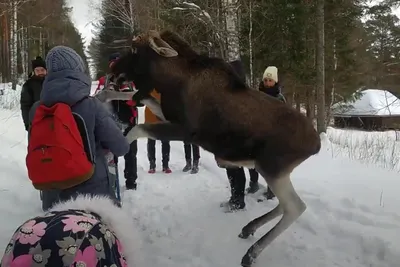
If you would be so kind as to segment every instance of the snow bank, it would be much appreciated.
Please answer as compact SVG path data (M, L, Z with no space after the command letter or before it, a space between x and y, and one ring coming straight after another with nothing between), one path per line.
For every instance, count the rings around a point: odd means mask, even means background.
M373 89L368 89L361 92L362 96L353 103L348 103L340 102L332 106L333 114L337 116L341 115L344 116L366 116L370 115L381 116L400 115L400 99L399 99L391 93L385 90Z
M399 142L395 131L377 132L368 132L353 130L336 129L329 126L328 131L328 137L331 143L330 152L333 158L342 157L352 160L356 160L371 166L376 166L390 170L400 172L400 142Z
M0 108L9 109L14 109L19 108L19 103L21 91L21 85L17 85L17 86L16 90L12 90L11 87L11 83L7 84L3 83L0 83Z

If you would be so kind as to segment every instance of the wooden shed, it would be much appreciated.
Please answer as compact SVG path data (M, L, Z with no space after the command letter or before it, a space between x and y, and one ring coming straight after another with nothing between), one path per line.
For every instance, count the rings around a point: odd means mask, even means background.
M373 89L368 89L361 92L361 97L351 103L339 102L333 106L333 112L334 126L338 128L349 128L377 131L392 130L400 130L400 99L395 96L391 93L385 90Z

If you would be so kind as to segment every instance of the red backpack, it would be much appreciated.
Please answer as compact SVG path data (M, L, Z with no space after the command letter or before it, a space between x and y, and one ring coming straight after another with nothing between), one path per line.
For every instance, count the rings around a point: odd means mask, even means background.
M47 107L42 104L37 107L30 130L30 135L26 160L29 178L35 188L39 190L54 189L67 189L82 183L90 179L94 172L93 156L91 153L89 140L84 121L79 115L73 113L69 105L62 103L57 103L51 107Z

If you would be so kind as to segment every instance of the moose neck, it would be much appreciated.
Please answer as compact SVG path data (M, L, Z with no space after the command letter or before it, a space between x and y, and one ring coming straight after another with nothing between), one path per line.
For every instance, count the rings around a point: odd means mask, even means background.
M184 70L182 62L179 58L162 58L152 64L151 70L154 84L156 89L162 94L166 92L171 93L182 90L184 86L187 82L190 77L188 73Z
M161 104L162 112L167 120L173 123L184 123L185 119L184 104L184 92L187 88L186 84L190 78L186 71L182 71L181 62L174 58L170 58L168 59L163 59L153 62L151 69L151 75L153 79L154 88L161 94Z

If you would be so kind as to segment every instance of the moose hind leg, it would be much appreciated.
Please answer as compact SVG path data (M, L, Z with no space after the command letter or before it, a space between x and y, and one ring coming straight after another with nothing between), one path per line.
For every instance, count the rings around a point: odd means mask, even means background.
M286 173L274 179L268 179L267 182L271 189L275 194L279 201L279 203L277 207L269 213L274 213L269 216L266 214L264 220L271 220L272 216L277 217L278 212L282 209L283 215L281 219L271 230L252 245L242 259L241 265L245 267L251 266L255 260L268 245L280 235L306 210L306 206L296 192L291 182L289 173Z

